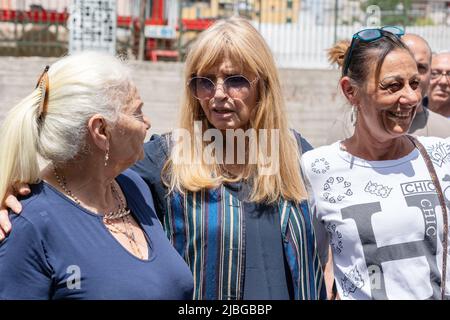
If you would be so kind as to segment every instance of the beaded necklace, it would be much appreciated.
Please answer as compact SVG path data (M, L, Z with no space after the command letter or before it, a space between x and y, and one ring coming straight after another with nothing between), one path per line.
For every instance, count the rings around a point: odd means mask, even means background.
M108 212L107 214L103 215L103 221L105 225L111 232L120 234L124 234L129 241L131 250L132 250L134 255L137 255L140 259L144 259L133 231L128 225L132 225L130 214L132 212L127 208L123 199L112 182L111 185L111 190L114 197L119 203L117 210ZM53 171L56 179L59 185L68 196L72 199L80 206L82 206L80 200L68 189L66 180L65 176L59 174L55 166L53 166ZM119 220L117 219L121 219L125 227L125 230L119 229L117 226L113 225L113 222Z

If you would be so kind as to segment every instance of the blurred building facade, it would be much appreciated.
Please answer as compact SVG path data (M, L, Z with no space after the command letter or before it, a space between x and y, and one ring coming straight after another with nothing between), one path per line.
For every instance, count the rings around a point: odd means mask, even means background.
M287 23L293 23L298 22L301 0L214 0L205 0L197 1L189 0L183 2L183 7L182 11L183 17L194 19L197 18L225 18L231 15L240 15L262 23L276 23L280 24Z
M363 28L390 24L401 25L409 32L414 32L426 38L434 51L450 50L450 0L395 0L389 1L361 0L117 0L117 52L133 59L140 57L138 53L144 51L145 60L183 60L186 50L199 33L207 28L217 19L238 15L250 19L269 44L280 67L295 68L325 69L330 67L326 57L326 50L337 40L351 38L353 33ZM71 0L0 0L0 56L61 56L67 51L68 41L68 19ZM170 26L175 36L171 38L158 38L152 33L146 33L145 42L140 41L143 30L155 29L159 26ZM396 3L395 7L367 7L373 3ZM144 25L141 25L141 12L144 4Z

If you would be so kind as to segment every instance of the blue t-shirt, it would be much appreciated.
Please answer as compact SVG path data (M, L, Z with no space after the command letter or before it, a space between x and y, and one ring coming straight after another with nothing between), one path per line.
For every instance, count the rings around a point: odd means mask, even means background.
M193 289L193 277L187 265L169 242L155 213L151 194L145 182L134 172L128 170L116 178L123 191L130 209L146 236L149 248L149 256L147 260L142 260L134 256L122 246L106 228L100 215L95 214L79 206L49 184L42 182L31 187L32 193L22 200L23 211L21 215L10 214L13 227L8 238L0 244L0 299L175 299L192 299Z

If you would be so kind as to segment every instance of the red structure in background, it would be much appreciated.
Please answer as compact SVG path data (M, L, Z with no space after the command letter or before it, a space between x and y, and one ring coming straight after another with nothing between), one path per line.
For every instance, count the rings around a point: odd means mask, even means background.
M166 40L147 38L146 41L146 56L148 60L157 61L159 56L178 59L178 50L174 50L171 46L171 40ZM145 21L145 25L167 25L166 15L164 11L165 5L165 0L153 0L151 17ZM182 31L202 31L208 28L213 22L211 19L182 19ZM177 26L177 30L179 31L179 26ZM161 43L164 46L161 48Z
M41 8L38 10L30 10L26 11L5 9L0 9L0 22L23 22L41 24L66 24L69 14L67 11L59 12L47 10ZM178 59L178 51L172 48L170 40L146 38L146 59L156 61L159 56L163 56ZM145 20L145 25L166 25L167 23L164 10L165 6L165 0L153 0L151 16ZM201 31L207 29L214 21L210 19L182 19L182 31ZM133 24L135 29L138 33L140 29L139 18L134 18L130 16L117 16L117 27L128 28ZM179 25L176 29L179 30Z
M58 24L62 24L66 23L68 17L68 13L66 12L47 11L43 10L24 11L8 10L0 9L0 22L22 22L43 23Z

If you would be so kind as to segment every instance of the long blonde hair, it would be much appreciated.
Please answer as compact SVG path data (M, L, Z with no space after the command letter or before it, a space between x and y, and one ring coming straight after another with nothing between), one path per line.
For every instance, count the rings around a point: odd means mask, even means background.
M189 163L177 163L173 151L164 167L162 178L171 191L198 191L202 189L216 188L223 183L248 178L252 185L251 201L272 203L282 198L289 200L300 201L307 197L301 176L299 165L300 155L296 141L288 127L285 108L278 73L273 57L267 44L255 28L246 20L239 18L232 18L217 22L198 37L188 53L185 66L185 84L193 75L200 74L222 62L224 58L229 58L235 63L240 64L241 69L249 72L259 78L257 110L254 118L250 120L250 127L259 132L259 129L279 129L279 170L273 175L260 175L263 168L261 147L258 152L256 165L247 164L243 174L236 179L229 178L223 175L221 167L218 163L206 164L200 152L193 152ZM191 139L191 146L195 148L194 122L202 121L202 134L211 126L203 114L200 103L185 86L180 115L179 128L189 131Z
M3 201L8 189L16 183L21 182L30 184L38 182L40 171L38 161L38 155L49 161L56 163L64 163L81 154L85 154L89 151L86 144L87 126L88 121L94 114L100 114L113 125L117 119L119 110L127 101L132 84L130 73L127 67L116 58L106 54L91 52L85 52L63 58L51 66L48 71L49 86L47 102L47 111L44 115L40 115L40 109L43 91L37 88L9 111L0 129L0 201Z

